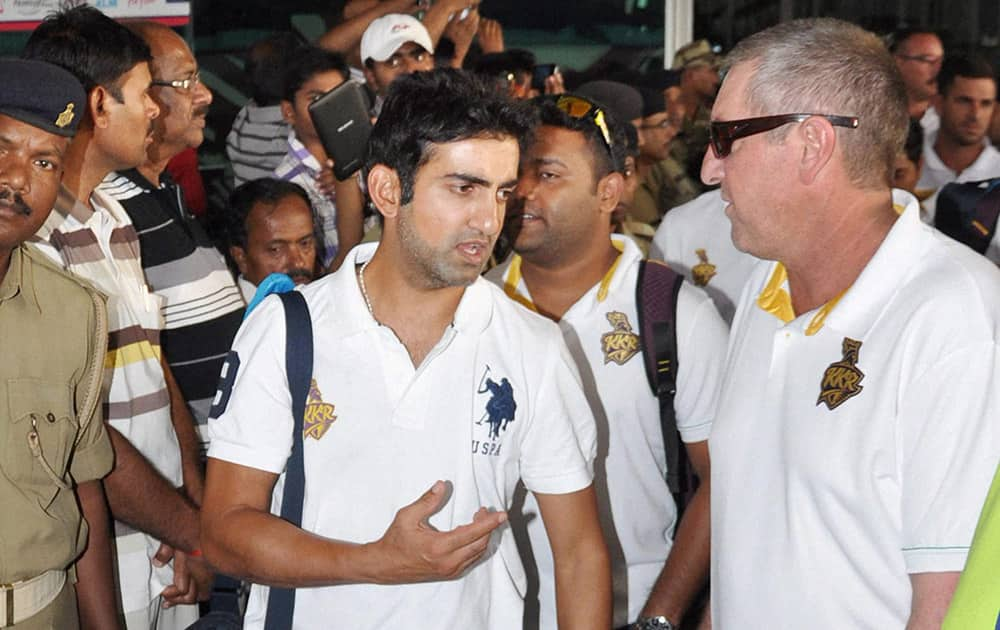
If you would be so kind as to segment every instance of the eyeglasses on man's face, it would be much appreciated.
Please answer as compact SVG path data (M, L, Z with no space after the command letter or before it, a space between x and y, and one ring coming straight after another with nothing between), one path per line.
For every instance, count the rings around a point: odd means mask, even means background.
M857 128L859 121L858 117L807 113L795 113L751 118L728 121L714 121L710 123L710 144L716 158L720 159L724 158L730 154L735 140L769 131L790 123L804 121L811 117L817 116L828 120L832 125L850 128Z
M157 86L170 87L183 91L189 91L197 85L201 83L200 72L195 72L189 77L184 79L172 80L155 80L151 81L151 85Z

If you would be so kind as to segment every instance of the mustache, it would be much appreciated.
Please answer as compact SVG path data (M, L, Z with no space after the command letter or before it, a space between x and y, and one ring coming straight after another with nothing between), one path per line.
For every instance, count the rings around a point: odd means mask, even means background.
M298 278L300 278L310 282L314 278L314 274L311 270L303 268L294 268L296 269L291 269L285 272L294 282Z
M25 216L29 216L32 214L32 210L24 201L21 195L8 188L0 189L0 203L5 203L10 205L19 213Z

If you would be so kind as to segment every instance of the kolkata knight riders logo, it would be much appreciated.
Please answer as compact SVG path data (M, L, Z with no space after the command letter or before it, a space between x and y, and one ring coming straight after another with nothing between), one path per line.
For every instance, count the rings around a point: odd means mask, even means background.
M845 337L842 346L843 360L832 363L825 371L821 383L821 391L816 404L826 404L829 410L833 410L849 399L860 393L863 389L860 383L866 375L857 367L859 353L862 342Z
M614 329L601 335L601 344L605 359L605 364L612 362L623 365L639 351L639 336L633 332L626 315L621 312L614 311L606 313L606 317Z
M322 438L337 418L334 414L335 406L323 401L316 379L312 379L305 408L303 432L303 439L311 437L317 441Z
M705 287L716 274L716 266L709 262L706 250L699 248L695 252L701 262L692 268L692 274L694 283L700 287Z

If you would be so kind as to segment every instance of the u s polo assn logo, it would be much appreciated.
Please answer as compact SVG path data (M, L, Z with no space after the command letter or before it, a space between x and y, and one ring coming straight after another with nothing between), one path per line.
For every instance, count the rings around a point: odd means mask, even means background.
M861 392L863 387L860 383L866 375L857 367L862 342L845 337L843 340L842 349L843 356L842 360L832 363L825 371L821 382L821 391L816 404L826 404L829 410L833 410Z
M606 318L613 327L612 331L605 333L601 336L601 346L604 353L604 364L614 362L619 365L623 365L639 351L639 336L634 333L626 314L618 311L613 311L606 314Z
M474 425L478 426L487 425L487 433L486 438L474 437L472 445L472 453L490 456L499 456L502 444L501 437L508 427L516 418L517 405L513 385L507 377L494 376L488 364L485 368L476 391L480 395L489 395L484 405L484 411Z

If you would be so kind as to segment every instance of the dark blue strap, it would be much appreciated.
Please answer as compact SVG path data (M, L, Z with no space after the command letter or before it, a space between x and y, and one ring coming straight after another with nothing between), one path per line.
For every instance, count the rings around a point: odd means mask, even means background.
M296 290L278 294L284 306L286 327L286 370L291 395L294 425L292 450L286 468L280 517L296 526L301 528L305 482L303 447L304 413L311 380L313 361L313 344L311 320L308 307L302 294ZM295 589L271 587L269 593L265 630L288 630L292 627L295 599Z

